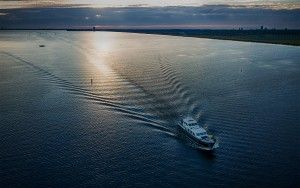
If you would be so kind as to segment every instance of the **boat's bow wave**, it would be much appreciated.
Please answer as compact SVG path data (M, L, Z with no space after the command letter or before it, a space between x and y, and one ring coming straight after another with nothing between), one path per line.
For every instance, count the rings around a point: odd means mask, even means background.
M36 73L44 79L78 97L85 100L91 101L96 104L105 106L105 109L116 112L126 117L133 119L153 128L164 132L170 135L178 137L177 130L177 125L178 119L182 113L195 113L200 110L193 99L188 87L181 83L181 77L178 72L174 70L169 59L159 56L157 61L153 62L148 68L147 71L140 72L141 70L137 69L130 65L123 67L111 65L109 75L110 79L107 86L101 85L97 86L99 91L112 90L111 84L118 84L121 89L116 89L108 95L106 92L98 92L87 87L82 87L74 81L71 81L67 78L63 78L40 66L17 55L8 52L2 51L2 53L35 70ZM89 55L93 56L94 51L88 51ZM79 48L76 44L75 48Z

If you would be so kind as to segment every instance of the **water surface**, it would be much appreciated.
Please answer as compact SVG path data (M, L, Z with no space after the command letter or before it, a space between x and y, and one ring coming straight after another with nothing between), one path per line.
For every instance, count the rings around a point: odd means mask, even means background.
M230 187L234 186L251 187L299 187L299 119L300 47L252 43L153 35L106 32L26 31L1 31L0 36L0 144L0 170L1 184L6 187L65 186L73 187L92 186L181 186ZM220 147L213 153L203 152L178 131L176 124L179 116L191 115L203 126L218 138ZM38 46L44 44L43 48Z

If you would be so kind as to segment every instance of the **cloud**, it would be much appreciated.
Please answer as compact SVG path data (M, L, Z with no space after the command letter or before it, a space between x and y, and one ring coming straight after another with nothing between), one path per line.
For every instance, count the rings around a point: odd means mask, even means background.
M235 28L239 27L252 28L257 28L262 25L272 28L289 28L300 29L300 24L298 20L300 16L300 9L276 9L265 7L246 6L242 5L238 6L224 5L205 5L196 7L175 6L171 7L126 7L104 8L86 8L82 7L62 8L36 8L14 9L2 10L7 16L0 16L0 26L4 27L25 28L50 28L87 27L96 26L117 28L121 27L136 28L140 27L155 28Z
M74 7L85 7L90 6L90 4L76 3L68 3L62 0L61 1L49 0L0 0L0 10L12 9L25 8L54 8L63 7L67 8Z
M227 4L233 6L246 6L253 7L257 6L275 9L295 9L300 8L300 3L296 0L253 0L255 1L247 0L183 0L141 0L137 2L136 0L83 0L85 1L79 0L0 0L0 9L19 8L42 8L65 7L88 7L93 8L116 7L153 7L178 6L202 6L206 4L214 5L219 4Z

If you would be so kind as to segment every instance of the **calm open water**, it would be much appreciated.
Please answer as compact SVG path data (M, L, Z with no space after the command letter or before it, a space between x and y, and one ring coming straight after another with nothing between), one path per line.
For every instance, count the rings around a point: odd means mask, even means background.
M109 187L128 187L132 186L145 187L163 186L210 187L299 187L300 85L300 47L204 39L138 34L103 32L28 31L0 31L0 179L1 187ZM181 133L176 125L179 116L190 115L219 139L219 147L214 153L207 153L200 150ZM45 47L38 47L44 43Z

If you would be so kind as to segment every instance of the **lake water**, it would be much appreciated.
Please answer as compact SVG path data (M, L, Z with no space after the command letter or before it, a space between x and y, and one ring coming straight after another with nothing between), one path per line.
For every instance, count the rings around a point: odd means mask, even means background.
M266 44L152 35L105 32L30 31L0 31L0 180L2 187L81 187L86 186L111 187L152 187L157 186L172 187L176 186L197 187L299 187L300 64L300 47ZM200 150L179 131L176 124L180 116L191 115L212 134L216 136L220 145L212 154Z

